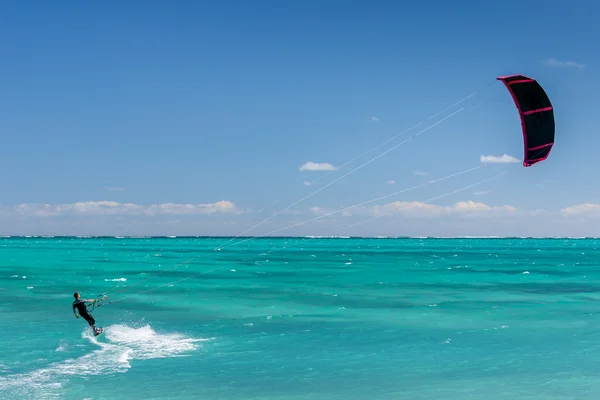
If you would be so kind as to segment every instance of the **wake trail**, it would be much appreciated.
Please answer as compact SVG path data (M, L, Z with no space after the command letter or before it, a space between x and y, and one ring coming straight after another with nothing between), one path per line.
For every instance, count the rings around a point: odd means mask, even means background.
M195 338L176 333L157 333L150 325L134 328L124 325L119 324L106 327L102 335L95 338L87 327L82 333L82 337L98 348L82 356L52 363L48 366L31 372L0 377L0 392L5 393L11 399L23 398L30 399L59 399L63 397L63 388L72 379L76 377L87 377L127 372L131 367L130 360L145 360L159 358L179 357L190 354L197 349L199 342L211 340L211 338ZM57 352L64 351L64 343L56 349Z

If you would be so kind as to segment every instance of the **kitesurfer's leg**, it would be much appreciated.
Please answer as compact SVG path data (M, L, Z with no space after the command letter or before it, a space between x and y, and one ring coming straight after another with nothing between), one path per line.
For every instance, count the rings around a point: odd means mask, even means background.
M80 314L88 323L92 329L96 330L95 325L95 320L92 316L91 314L87 313L83 314Z

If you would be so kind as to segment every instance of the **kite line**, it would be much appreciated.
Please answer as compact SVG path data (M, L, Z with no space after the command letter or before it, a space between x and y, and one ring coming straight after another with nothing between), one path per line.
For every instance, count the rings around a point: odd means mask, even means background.
M190 276L149 289L119 298L110 302L110 304L118 302L139 295L149 293L162 288L175 285L176 284L196 277L202 275L217 271L228 267L227 264L219 267L197 273ZM388 197L402 192L406 192L424 186L457 176L485 167L485 165L482 165L468 169L418 185L382 197ZM422 203L426 203L464 191L487 182L500 176L506 173L501 173L489 178L487 178L470 185L424 200ZM353 208L379 200L381 197L369 201L360 203L334 212L312 218L311 220L302 222L305 223L324 218L328 216L343 212L345 210ZM330 234L338 232L341 230L348 229L357 225L369 222L391 214L384 214L334 230ZM270 254L283 249L288 249L295 246L293 245L275 249L266 252L265 254ZM401 211L409 206L398 209L394 211ZM251 260L251 256L242 260L241 261ZM165 271L164 269L161 273Z
M403 145L412 139L433 128L446 120L463 111L468 106L465 106L447 116L400 143L395 145L389 149L372 158L338 178L316 190L281 210L275 213L239 234L218 246L213 250L219 250L228 244L272 219L334 184L353 173L359 170L388 153ZM392 141L444 112L473 97L480 94L497 82L494 81L485 87L461 99L450 106L434 114L426 119L376 146L343 164L340 168L344 167L367 154ZM319 178L310 182L309 186L333 172L334 171L330 171Z

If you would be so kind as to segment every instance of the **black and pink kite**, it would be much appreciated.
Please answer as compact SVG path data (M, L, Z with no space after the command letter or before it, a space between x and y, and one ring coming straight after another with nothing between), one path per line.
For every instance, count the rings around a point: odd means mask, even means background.
M555 129L554 111L551 103L546 93L536 80L522 75L501 76L496 79L502 81L511 94L520 116L524 141L524 155L523 166L528 167L544 160L548 157L554 143Z

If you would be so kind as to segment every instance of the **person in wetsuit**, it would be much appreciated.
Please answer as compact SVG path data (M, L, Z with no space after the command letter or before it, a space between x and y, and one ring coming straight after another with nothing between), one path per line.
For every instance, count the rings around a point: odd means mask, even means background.
M79 318L77 311L79 312L79 315L83 317L88 323L93 330L96 336L101 330L95 327L95 320L89 312L87 311L86 304L88 302L94 303L97 302L97 299L87 300L89 299L80 299L80 295L77 291L76 293L74 293L75 300L73 303L73 311L76 318Z

